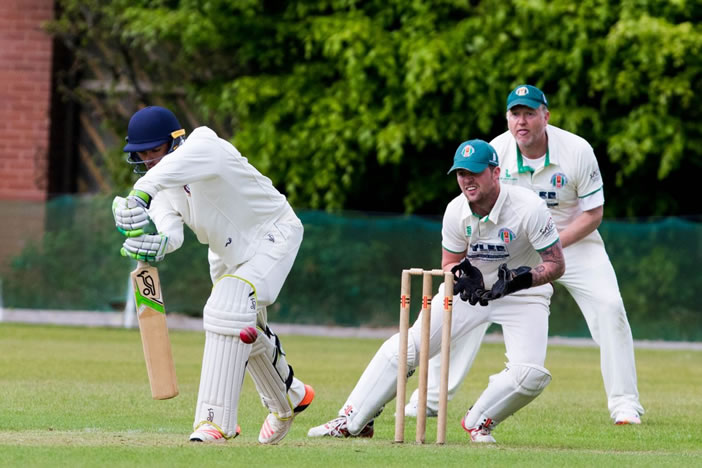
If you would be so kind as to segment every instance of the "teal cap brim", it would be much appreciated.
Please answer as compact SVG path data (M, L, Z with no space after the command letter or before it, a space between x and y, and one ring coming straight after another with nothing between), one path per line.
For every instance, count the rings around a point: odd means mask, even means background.
M451 168L447 173L448 174L455 170L459 169L463 169L473 173L478 174L484 171L488 167L489 163L484 163L467 160L464 160L454 164Z
M506 109L508 110L518 105L522 105L534 109L538 109L543 103L537 100L527 98L523 97L519 97L511 101Z

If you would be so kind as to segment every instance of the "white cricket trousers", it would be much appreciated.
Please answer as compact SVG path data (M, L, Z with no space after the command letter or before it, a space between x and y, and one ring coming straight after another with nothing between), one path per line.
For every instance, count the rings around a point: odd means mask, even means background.
M593 340L599 345L601 370L608 402L608 409L612 418L621 410L633 410L643 415L644 410L639 400L632 333L630 328L614 270L604 247L596 248L591 244L584 248L577 244L565 248L566 273L556 281L567 289L579 307L586 321ZM489 324L484 324L452 343L449 379L449 399L453 398L474 360ZM435 358L430 362L427 404L431 409L438 410L440 366L440 358ZM412 397L416 402L416 390Z
M482 324L494 322L502 325L507 358L510 363L530 364L544 366L547 346L549 305L553 287L547 284L516 293L491 302L486 306L472 306L454 295L451 336L454 341ZM348 417L348 427L351 434L358 434L368 422L376 416L385 404L395 396L397 379L399 335L395 334L383 343L367 367L339 412ZM437 356L440 352L443 320L443 283L432 300L429 345L429 357ZM409 330L407 359L409 370L418 367L422 320L421 314Z
M275 301L293 265L303 238L303 227L299 219L291 209L275 222L270 230L263 235L261 247L251 259L240 265L230 266L223 263L220 257L210 250L208 256L210 267L210 274L213 282L224 275L228 274L241 277L252 283L255 287L259 307L266 307Z

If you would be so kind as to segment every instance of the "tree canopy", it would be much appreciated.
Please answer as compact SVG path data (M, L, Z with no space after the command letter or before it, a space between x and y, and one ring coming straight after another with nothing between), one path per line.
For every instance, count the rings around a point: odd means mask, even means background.
M293 206L331 210L349 209L440 214L449 198L457 191L454 178L446 175L455 149L462 141L473 138L489 139L506 130L505 100L512 87L525 82L541 87L550 101L551 123L583 136L593 145L605 177L608 216L690 215L699 213L698 205L682 195L688 174L696 174L702 165L702 136L700 96L702 89L702 4L694 0L482 0L381 0L260 1L256 0L58 0L60 15L48 28L69 46L77 59L71 73L108 82L109 87L69 89L74 97L108 102L107 120L122 134L129 115L140 105L161 103L185 114L191 124L208 124L231 141L287 195Z

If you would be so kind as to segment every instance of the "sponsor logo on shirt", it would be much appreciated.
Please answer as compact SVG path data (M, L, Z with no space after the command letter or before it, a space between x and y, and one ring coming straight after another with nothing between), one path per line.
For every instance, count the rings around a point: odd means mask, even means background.
M225 248L229 246L232 242L232 238L230 237L228 237L226 242L225 244Z
M183 188L187 195L190 196L191 194L190 188L188 184L187 184L183 186Z
M476 259L487 261L503 261L510 256L505 246L501 244L483 243L476 243L469 246L469 251L467 255L471 260Z
M539 197L545 200L548 208L552 208L559 205L557 197L557 192L553 191L539 191L538 193Z
M514 181L519 180L510 173L509 169L505 168L503 172L500 175L499 179L502 181Z
M589 175L590 179L593 180L600 179L601 177L601 175L599 169L594 169Z
M466 237L470 237L472 234L472 226L468 225L470 226L466 226Z
M539 230L539 233L545 236L549 235L553 232L555 228L555 224L551 216L549 219L546 225Z

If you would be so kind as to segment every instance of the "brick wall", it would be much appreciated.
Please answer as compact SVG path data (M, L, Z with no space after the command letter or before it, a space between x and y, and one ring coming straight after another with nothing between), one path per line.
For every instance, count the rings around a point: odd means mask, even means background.
M0 200L16 200L37 201L44 200L47 195L48 148L50 124L49 120L52 88L52 40L41 28L42 23L53 18L54 0L0 0Z

